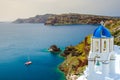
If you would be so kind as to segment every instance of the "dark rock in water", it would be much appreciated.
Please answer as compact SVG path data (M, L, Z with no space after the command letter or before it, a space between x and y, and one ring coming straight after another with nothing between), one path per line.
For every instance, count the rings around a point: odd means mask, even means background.
M49 46L51 47L47 50L53 53L57 53L61 52L60 48L59 48L55 45L51 45L53 46Z

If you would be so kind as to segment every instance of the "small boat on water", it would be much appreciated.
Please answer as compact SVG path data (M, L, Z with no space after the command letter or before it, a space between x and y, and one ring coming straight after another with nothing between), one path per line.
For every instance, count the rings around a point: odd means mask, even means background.
M32 61L29 61L25 62L25 65L29 65L32 64Z
M27 66L32 64L32 61L31 61L29 56L27 57L28 59L24 64Z

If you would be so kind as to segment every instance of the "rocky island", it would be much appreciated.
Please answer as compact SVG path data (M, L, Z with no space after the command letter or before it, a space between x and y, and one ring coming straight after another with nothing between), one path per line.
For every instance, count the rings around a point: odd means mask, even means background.
M100 24L98 23L102 21L102 20L106 21L107 20L120 20L120 18L118 17L104 16L96 15L82 14L73 13L70 13L66 14L58 14L60 15L56 14L52 14L38 15L34 16L36 17L32 17L25 19L18 19L12 22L15 23L44 23L46 25L64 25L79 24Z
M49 49L47 50L50 51L52 53L57 53L61 52L61 49L59 48L55 45L51 45Z

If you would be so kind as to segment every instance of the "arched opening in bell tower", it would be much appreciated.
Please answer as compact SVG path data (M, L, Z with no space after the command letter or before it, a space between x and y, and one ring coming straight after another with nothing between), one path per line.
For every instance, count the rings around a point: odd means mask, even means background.
M95 42L96 50L94 51L98 52L99 50L99 42L97 41Z
M105 40L103 45L104 45L103 51L106 51L106 47L107 45Z

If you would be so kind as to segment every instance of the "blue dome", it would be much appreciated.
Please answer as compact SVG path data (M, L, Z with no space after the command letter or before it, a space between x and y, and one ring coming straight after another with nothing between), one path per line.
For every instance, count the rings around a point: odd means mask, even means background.
M105 37L111 37L111 34L109 30L102 25L101 25L94 31L93 36L94 37L98 38Z

